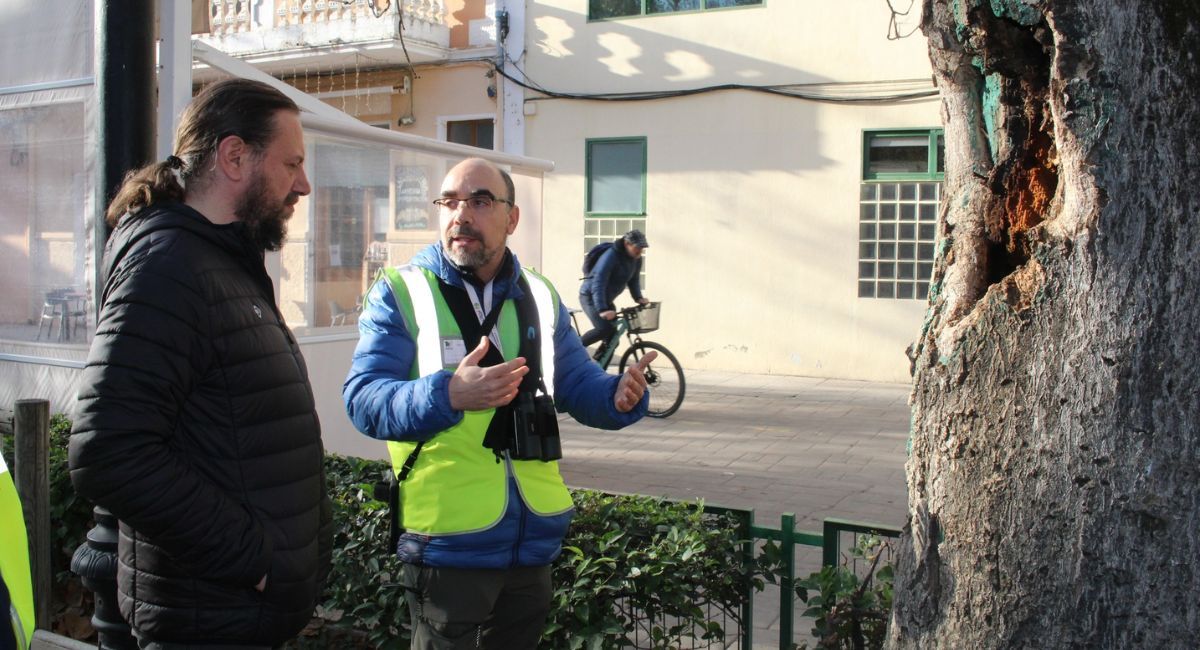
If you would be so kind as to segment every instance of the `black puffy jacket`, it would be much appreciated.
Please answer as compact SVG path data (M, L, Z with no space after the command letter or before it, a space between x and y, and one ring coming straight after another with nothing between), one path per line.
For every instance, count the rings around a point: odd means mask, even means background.
M243 234L241 224L215 225L187 206L167 203L124 218L110 238L105 255L107 278L96 333L82 378L70 443L70 475L78 492L120 518L118 600L122 614L141 638L159 642L276 645L296 635L309 620L329 567L332 526L323 473L323 449L314 401L301 351L279 314L262 256ZM269 578L264 593L254 589L264 574Z

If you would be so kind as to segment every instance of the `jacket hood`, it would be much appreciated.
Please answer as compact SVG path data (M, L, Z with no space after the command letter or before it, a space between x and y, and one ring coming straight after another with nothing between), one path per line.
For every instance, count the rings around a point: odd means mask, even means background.
M263 251L257 250L244 233L244 224L237 222L229 224L214 224L193 208L181 203L168 202L145 207L142 213L124 215L110 236L106 245L104 268L105 277L109 277L124 258L138 243L155 233L167 230L184 230L225 250L235 257L254 255L261 263Z

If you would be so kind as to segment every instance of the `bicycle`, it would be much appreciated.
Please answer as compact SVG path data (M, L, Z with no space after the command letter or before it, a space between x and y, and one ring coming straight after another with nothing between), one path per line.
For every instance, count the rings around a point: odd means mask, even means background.
M644 372L650 389L649 408L647 415L658 418L665 418L675 413L681 406L686 390L686 384L682 368L675 356L660 343L641 340L640 334L655 331L658 327L660 302L652 302L619 310L615 323L616 327L597 363L607 371L623 334L628 340L628 346L620 358L618 373L624 374L626 368L635 364L650 350L656 351L659 356ZM575 332L580 333L576 315L583 310L568 308Z

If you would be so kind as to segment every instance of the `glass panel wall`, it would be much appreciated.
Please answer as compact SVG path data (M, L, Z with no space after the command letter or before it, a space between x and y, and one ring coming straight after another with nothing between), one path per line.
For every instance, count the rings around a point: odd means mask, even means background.
M267 266L276 283L276 297L287 322L301 335L343 331L353 337L362 299L383 266L406 264L418 250L439 239L437 213L431 202L436 197L444 174L463 156L423 151L381 141L331 136L306 128L306 167L313 190L297 204L282 251L267 255ZM89 250L92 172L86 136L89 113L83 101L0 110L0 193L0 248L0 352L51 358L79 357L90 343L95 311L87 285L93 262ZM521 210L521 226L509 242L524 264L537 268L541 259L541 170L511 169Z
M437 211L431 200L437 198L443 176L461 157L404 148L386 143L335 137L306 130L307 163L313 193L301 201L289 226L288 240L275 262L279 303L286 320L300 335L343 331L352 336L363 298L383 267L407 264L416 252L439 239ZM510 239L510 245L525 265L536 267L540 261L540 209L541 173L515 170L511 171L521 209L521 227Z
M0 110L0 197L0 285L0 339L28 342L84 343L88 340L87 273L87 249L84 231L89 189L85 134L85 103L81 101Z

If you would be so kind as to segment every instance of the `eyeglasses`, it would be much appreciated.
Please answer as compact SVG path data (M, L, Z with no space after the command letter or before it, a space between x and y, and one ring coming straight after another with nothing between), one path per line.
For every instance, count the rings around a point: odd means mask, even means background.
M496 202L507 203L505 204L513 205L512 201L487 195L478 195L463 199L448 197L442 197L431 202L443 209L453 212L457 211L461 206L472 211L483 211L490 210Z

